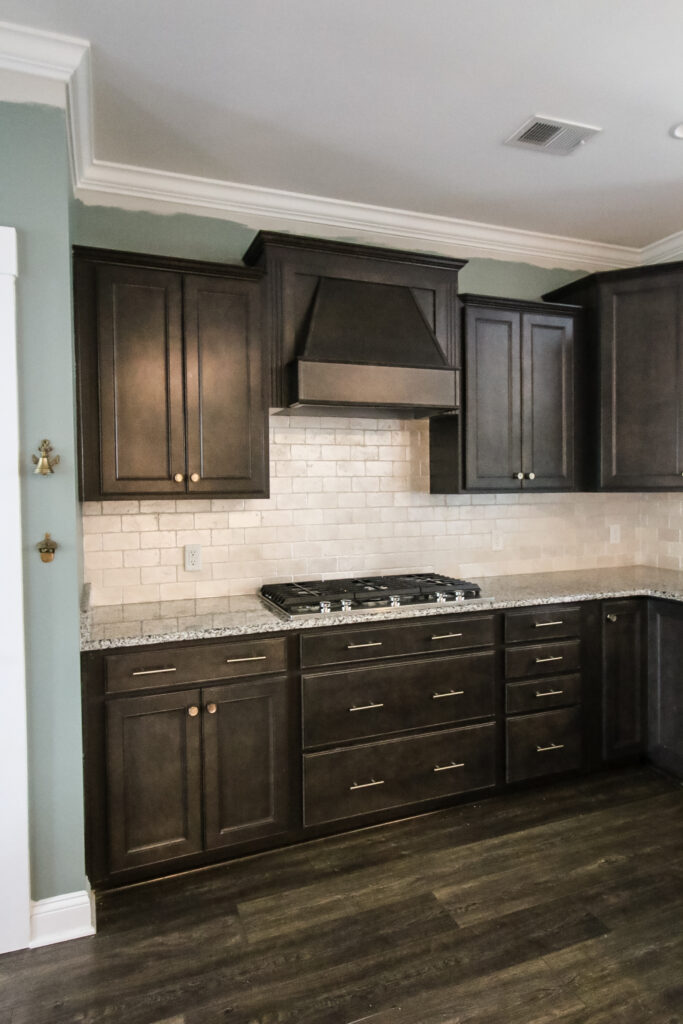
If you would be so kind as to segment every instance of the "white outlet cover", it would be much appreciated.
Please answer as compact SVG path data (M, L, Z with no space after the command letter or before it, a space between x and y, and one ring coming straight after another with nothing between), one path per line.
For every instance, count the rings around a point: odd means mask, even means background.
M184 546L184 570L190 572L195 571L201 571L202 567L201 544L189 544Z

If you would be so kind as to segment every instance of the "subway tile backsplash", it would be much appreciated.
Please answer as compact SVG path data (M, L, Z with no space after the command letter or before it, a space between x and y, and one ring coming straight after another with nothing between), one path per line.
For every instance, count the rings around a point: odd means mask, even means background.
M270 422L271 492L270 499L128 500L83 504L84 580L91 585L91 601L95 606L254 594L263 582L327 576L429 570L476 580L489 575L643 564L682 568L683 499L674 495L590 494L429 495L428 471L428 421L320 418L273 415ZM202 570L184 572L184 544L202 544Z

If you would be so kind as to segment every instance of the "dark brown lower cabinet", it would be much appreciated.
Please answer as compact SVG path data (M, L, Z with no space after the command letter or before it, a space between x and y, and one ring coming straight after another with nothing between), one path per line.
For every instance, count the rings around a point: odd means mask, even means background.
M191 690L115 699L107 702L107 787L109 834L109 870L112 874L162 862L171 863L192 854L236 845L286 831L289 817L290 767L286 678L273 678Z
M512 783L580 768L582 763L581 713L578 707L562 709L509 718L506 723L506 781Z
M649 602L648 620L649 648L648 683L649 722L648 753L650 759L659 767L683 778L683 606L676 603L658 600Z
M646 710L645 675L647 640L646 603L638 598L603 602L603 662L602 667L603 689L603 758L606 763L617 763L640 757L645 752Z

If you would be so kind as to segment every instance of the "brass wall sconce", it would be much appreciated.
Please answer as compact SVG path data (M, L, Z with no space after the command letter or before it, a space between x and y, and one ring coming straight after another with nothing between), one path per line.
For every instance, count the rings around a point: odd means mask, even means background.
M40 554L41 561L48 563L53 561L58 544L52 539L50 534L46 532L44 539L39 542L36 546Z
M43 439L40 444L39 448L40 456L32 455L32 459L33 463L36 467L34 473L40 475L48 475L54 472L53 467L59 464L61 456L57 455L51 458L50 455L53 450L53 447L48 439Z

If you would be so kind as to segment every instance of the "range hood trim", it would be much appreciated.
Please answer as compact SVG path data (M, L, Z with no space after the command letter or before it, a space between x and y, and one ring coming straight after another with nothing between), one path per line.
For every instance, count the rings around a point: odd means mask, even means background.
M364 364L336 363L299 359L290 367L295 398L290 407L316 406L322 408L326 406L377 408L413 409L425 415L457 411L460 404L460 371L452 368L422 368Z

